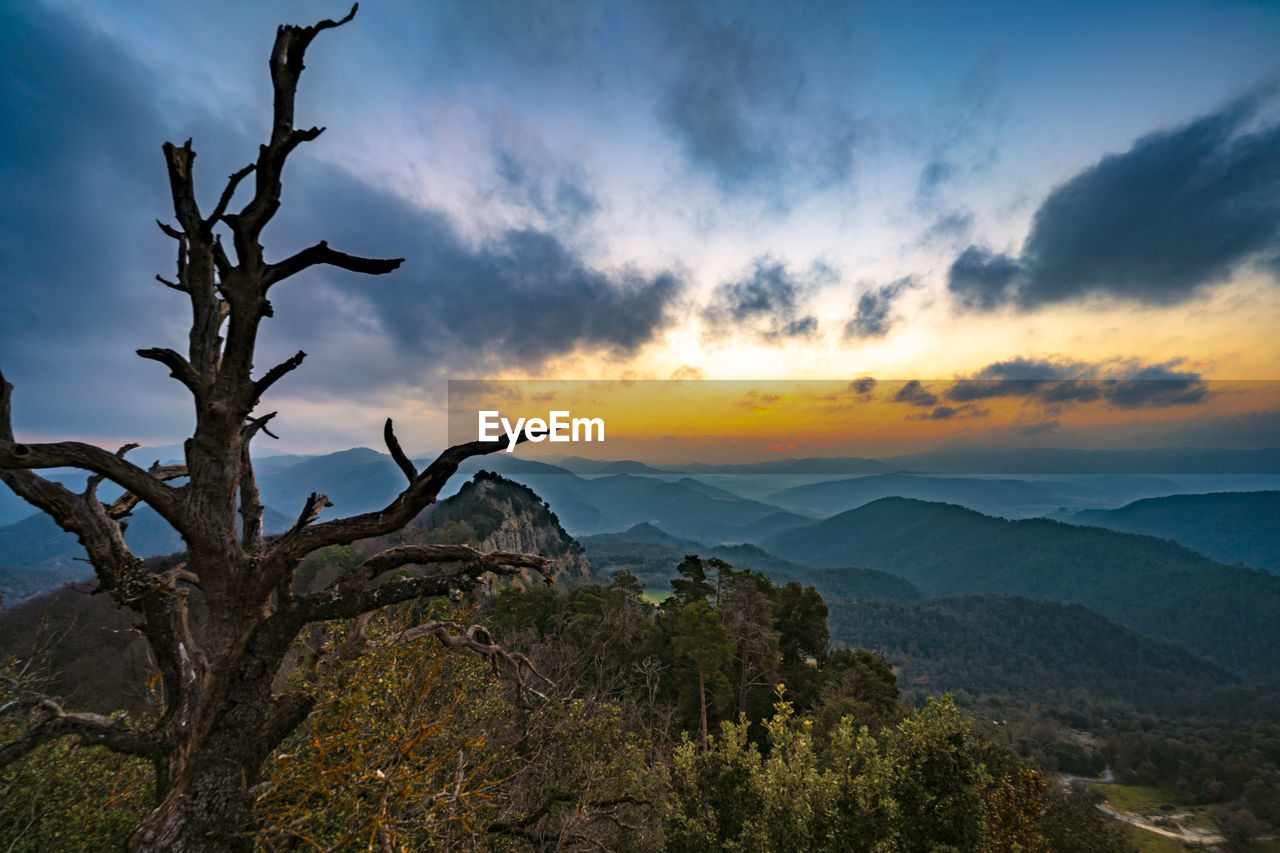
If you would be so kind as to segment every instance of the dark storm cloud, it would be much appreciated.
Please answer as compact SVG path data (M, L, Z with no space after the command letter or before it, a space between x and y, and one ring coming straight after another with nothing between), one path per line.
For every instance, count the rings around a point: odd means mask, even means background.
M703 313L704 321L718 332L739 330L753 333L765 340L778 340L810 336L818 330L815 316L800 314L800 302L812 285L789 272L784 265L767 257L756 258L750 271L738 280L727 282L717 287Z
M0 11L0 135L0 191L4 212L0 227L0 288L6 299L0 315L0 365L15 384L15 419L41 428L94 434L169 435L185 428L191 404L156 365L139 360L133 349L155 345L182 348L183 299L153 281L156 272L172 273L174 244L157 230L153 219L171 217L160 142L193 133L198 141L215 136L214 123L194 109L161 109L166 79L150 72L106 39L55 12L34 4L24 8L9 5ZM227 174L210 157L199 157L196 174ZM225 131L215 137L224 144L230 138Z
M155 227L154 218L172 219L160 142L194 137L197 192L207 211L228 173L254 158L256 141L169 87L171 82L75 22L38 7L19 12L7 7L0 15L0 74L3 81L0 189L5 203L0 242L0 284L7 306L0 314L0 367L14 384L18 428L173 439L189 428L190 404L180 386L133 352L144 345L183 348L189 309L181 297L153 281L155 272L172 276L174 244ZM625 354L633 352L663 327L681 282L672 274L596 269L554 233L521 229L465 240L442 213L421 211L318 160L313 149L328 142L325 137L294 152L286 177L284 205L266 234L268 259L277 259L324 238L343 251L408 259L394 276L372 278L318 268L278 286L272 296L277 315L263 326L260 370L301 348L311 356L279 389L360 397L420 384L428 374L519 364L532 365L577 348ZM591 213L597 203L585 178L570 165L543 160L512 144L504 177L507 189L556 227Z
M1148 366L1138 371L1129 379L1117 382L1106 390L1106 398L1115 405L1127 408L1197 404L1206 397L1208 390L1196 372L1173 370L1171 364Z
M929 391L917 380L910 380L903 385L893 397L894 401L922 407L930 407L936 405L939 397Z
M1019 397L1037 401L1049 407L1101 400L1120 408L1156 407L1198 404L1207 397L1210 391L1198 373L1178 369L1179 359L1157 364L1143 364L1134 360L1098 364L1069 360L1030 359L1018 357L985 366L971 377L955 381L945 394L948 400L960 402L1002 397Z
M864 397L869 397L877 386L877 382L873 377L865 376L851 381L845 391Z
M1261 108L1275 98L1274 86L1242 98L1182 126L1142 137L1125 153L1107 156L1052 191L1038 208L1018 259L971 246L952 265L948 286L964 307L986 311L1009 303L1025 309L1090 296L1103 296L1141 304L1164 305L1185 301L1207 286L1223 281L1241 265L1273 256L1280 242L1280 123L1256 123Z
M1014 284L1021 272L1020 264L1008 255L995 253L985 248L970 245L953 263L948 274L948 287L962 306L969 309L987 311L992 310L1008 302Z
M891 312L895 301L902 292L915 285L914 278L907 276L884 286L870 289L860 295L854 317L847 322L844 331L844 337L863 339L884 337L889 332L891 325Z
M441 370L494 365L535 367L553 357L582 349L630 356L672 320L669 309L683 285L675 273L644 274L634 270L597 270L553 233L532 229L510 229L473 243L463 238L448 217L438 211L422 210L328 167L308 182L307 199L297 209L328 212L314 227L325 230L334 246L362 254L406 257L403 267L394 274L374 280L344 274L332 280L350 298L363 301L396 346L424 358Z
M679 141L690 164L711 174L722 191L755 190L781 204L797 189L812 190L847 179L852 169L853 153L863 134L863 122L852 116L843 104L814 102L807 86L801 58L783 42L770 38L745 20L718 21L688 6L666 8L660 24L673 70L658 103L658 115Z
M987 409L980 409L973 405L967 404L959 407L945 406L937 406L930 413L920 415L908 416L907 420L924 421L947 421L955 419L984 417L991 412Z

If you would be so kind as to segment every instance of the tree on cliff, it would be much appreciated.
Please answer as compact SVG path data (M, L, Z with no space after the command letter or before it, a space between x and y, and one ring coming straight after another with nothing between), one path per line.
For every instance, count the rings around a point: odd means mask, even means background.
M322 128L294 128L295 95L307 47L319 33L351 21L355 6L345 18L305 27L283 25L277 32L269 63L274 95L272 131L255 162L232 174L211 212L197 207L191 142L163 145L176 222L159 226L177 245L177 277L163 283L190 299L189 352L158 348L138 350L139 356L159 362L191 393L195 408L195 431L185 443L185 464L141 468L126 459L130 445L114 453L82 442L26 444L15 441L10 420L11 385L0 376L0 481L78 537L96 574L98 588L135 613L160 671L164 710L153 728L139 728L122 719L66 711L50 697L28 694L21 703L33 722L19 739L0 746L0 766L18 759L45 743L66 736L152 761L157 774L157 805L131 836L130 849L181 851L243 849L250 845L251 795L264 759L310 713L315 699L303 692L273 693L272 685L288 649L305 626L331 620L356 620L343 654L358 654L364 643L361 615L397 602L471 589L484 573L513 574L525 568L547 571L543 558L511 553L482 553L464 545L400 546L367 558L322 591L304 594L294 589L293 574L302 559L321 548L393 533L420 514L465 458L506 448L506 440L453 446L419 472L399 446L388 419L384 439L407 480L406 488L381 511L320 522L328 498L313 492L290 529L278 538L264 538L261 504L248 447L275 414L254 414L262 394L303 362L302 352L254 378L252 369L260 321L272 314L269 289L319 264L375 275L392 272L402 261L354 257L320 242L280 261L267 261L259 237L280 206L283 164L296 147L319 136ZM141 503L150 507L182 534L188 550L184 566L154 571L132 554L121 535L129 516ZM441 623L415 627L415 637L433 633L447 643L505 656L519 668L528 663L491 645L485 635ZM36 469L72 467L90 472L87 487L80 494L35 473ZM200 630L192 630L188 596L199 595L207 612ZM254 177L252 196L237 212L230 207L243 180ZM96 488L105 479L126 490L112 502L99 499ZM231 235L231 250L224 248L219 232ZM405 567L431 565L434 570L399 571Z

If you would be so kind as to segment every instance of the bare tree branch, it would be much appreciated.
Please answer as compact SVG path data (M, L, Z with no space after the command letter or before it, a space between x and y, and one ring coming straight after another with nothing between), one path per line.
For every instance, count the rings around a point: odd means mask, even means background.
M161 755L164 747L159 731L133 728L118 720L92 713L68 713L52 700L43 697L33 701L35 711L43 715L43 719L17 739L0 747L0 768L23 757L43 745L59 738L76 735L84 745L100 745L117 752L136 756L153 758Z
M467 545L429 544L395 547L382 551L359 564L329 589L341 592L357 589L385 572L408 565L425 565L443 562L464 562L482 571L499 571L507 567L520 569L527 568L545 572L548 564L546 559L540 556L510 552L482 552Z
M157 218L156 223L162 232L174 239L180 241L185 238L185 234L160 220Z
M418 471L402 449L394 433L392 418L387 418L384 428L384 440L393 459L406 476L411 485L418 478Z
M101 474L91 474L88 479L85 490L82 494L85 499L90 500L96 500L97 496L97 489L104 478ZM140 446L138 443L126 443L115 452L118 457L123 458L130 451Z
M486 827L487 832L497 834L509 834L531 839L542 840L542 835L529 835L528 829L550 813L551 809L558 804L576 802L579 795L574 792L561 791L549 795L540 806L519 819L493 822ZM589 801L584 805L596 809L611 809L621 805L647 806L652 804L651 800L639 798L629 795L623 795L618 797Z
M307 354L303 351L299 350L295 355L271 368L266 374L254 383L253 390L255 402L276 382L288 373L300 366Z
M269 143L260 148L256 172L257 185L254 197L233 220L227 220L236 233L236 246L242 262L255 250L257 237L278 208L281 191L280 176L286 157L300 141L294 126L294 110L297 84L304 67L304 52L318 33L345 24L353 18L357 9L357 3L346 16L338 21L327 19L307 28L289 25L279 27L269 63L274 93L274 108L272 132ZM256 257L260 260L260 248Z
M395 270L403 263L404 258L390 259L372 259L350 255L330 248L325 240L302 251L282 261L268 266L265 282L268 287L286 279L314 265L325 264L355 272L373 275L385 274Z
M358 567L351 576L325 590L296 600L291 616L302 623L354 618L362 614L388 605L423 597L445 595L455 591L464 592L471 590L483 574L490 573L502 576L517 575L526 568L534 568L544 573L548 570L545 558L500 552L489 554L469 549L473 556L445 571L388 582L366 589L358 589L352 581L356 575L364 576L370 569ZM409 546L404 550L397 548L383 553L400 552L397 556L375 563L377 574L402 566L437 561L427 552L411 553L412 548L433 546ZM379 555L360 565L367 567L372 560L378 560Z
M128 516L132 511L142 500L139 496L132 492L127 491L106 507L106 513L108 517L118 520ZM147 470L150 475L163 482L188 476L188 470L186 464L161 465L157 459Z
M190 363L182 356L174 350L166 348L147 348L137 350L137 355L143 358L156 361L170 368L172 377L179 380L198 398L203 395L204 390L199 376ZM170 285L179 290L186 292L186 287Z
M64 467L74 467L100 475L137 494L176 527L181 521L175 491L145 471L113 453L94 446L78 442L61 442L42 444L23 444L14 442L10 416L10 400L13 387L0 372L0 469L14 469L25 470Z
M509 445L509 439L504 437L496 441L477 441L455 446L446 450L429 466L390 504L382 510L325 522L308 528L289 541L278 540L274 547L283 558L299 559L320 548L332 545L347 544L362 539L385 535L399 529L411 521L427 506L434 502L438 492L466 459L503 450ZM526 440L523 434L518 441Z
M304 720L314 706L316 701L314 697L299 690L280 695L273 700L272 714L266 722L260 738L264 746L269 749L285 737Z
M204 224L210 229L221 219L234 195L235 191L242 180L257 168L257 163L251 163L229 176L228 181L213 211Z
M171 193L175 209L175 214L183 230L188 236L199 233L203 225L195 195L192 168L195 155L189 138L180 148L167 141L162 147L168 167Z
M241 447L240 472L240 509L243 546L253 554L261 551L264 543L262 521L263 508L250 453L251 442L258 431L272 435L265 425L277 415L275 411L251 420L244 427Z

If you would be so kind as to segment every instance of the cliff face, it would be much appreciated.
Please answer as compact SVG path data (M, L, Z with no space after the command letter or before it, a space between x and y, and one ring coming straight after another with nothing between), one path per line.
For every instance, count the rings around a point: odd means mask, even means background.
M496 550L539 554L551 559L555 579L558 584L573 585L595 579L595 573L580 544L565 531L548 505L526 486L487 471L480 471L457 494L437 505L414 524L425 541L469 544L482 550ZM525 584L541 583L540 578L527 571L519 580Z

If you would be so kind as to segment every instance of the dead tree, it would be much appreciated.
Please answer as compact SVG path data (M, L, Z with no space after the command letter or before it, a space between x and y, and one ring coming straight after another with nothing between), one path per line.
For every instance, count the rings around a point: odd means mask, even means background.
M271 134L255 161L231 175L211 212L197 206L191 142L163 145L176 224L158 223L177 246L177 278L159 281L190 299L191 321L187 354L164 348L140 349L139 356L162 363L191 394L196 427L185 445L185 465L140 467L125 459L129 446L115 453L80 442L26 444L15 441L10 420L11 386L0 375L0 480L79 539L95 571L98 587L135 613L160 670L165 708L157 726L144 730L101 715L68 712L47 697L32 703L32 711L42 720L20 740L0 747L0 764L16 759L52 739L68 736L154 762L159 803L129 839L133 851L196 851L250 848L251 790L270 751L306 718L314 700L303 692L273 695L272 682L290 645L308 624L352 618L401 601L470 590L484 573L512 574L528 567L546 573L546 561L530 554L482 553L463 546L400 547L372 557L324 590L303 595L293 589L293 573L303 558L319 549L392 533L420 514L465 459L505 448L505 441L452 446L420 472L403 453L387 421L385 443L408 479L405 489L382 510L334 520L318 520L330 503L323 494L310 495L291 530L266 539L249 446L273 416L253 414L265 392L304 361L302 352L254 378L253 361L260 322L271 315L270 289L319 264L374 275L392 272L402 261L353 257L320 242L282 260L268 261L258 240L281 203L281 170L294 148L319 136L323 128L294 128L295 95L306 49L319 33L353 19L355 6L345 18L305 27L281 26L268 62L275 96ZM183 535L187 550L186 566L157 574L131 553L121 534L127 518L140 503L149 506ZM34 472L55 467L75 467L91 473L86 490L77 493ZM207 604L207 625L196 635L189 625L187 597L194 586ZM125 489L123 496L106 503L95 492L104 478ZM231 208L238 189L252 175L253 195L237 212ZM433 565L404 577L398 568ZM223 231L231 236L231 252L219 238Z

